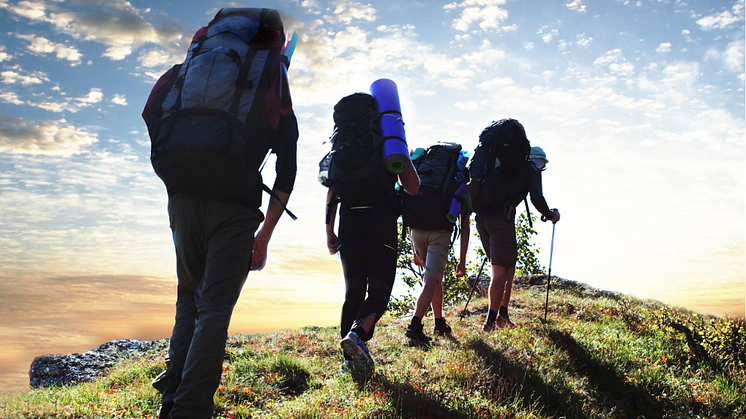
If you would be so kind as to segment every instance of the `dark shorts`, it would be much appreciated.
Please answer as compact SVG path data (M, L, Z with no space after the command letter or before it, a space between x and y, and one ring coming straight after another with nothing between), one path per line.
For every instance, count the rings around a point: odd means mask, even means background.
M517 245L514 221L505 219L501 217L489 218L485 217L476 222L477 230L484 250L490 260L492 265L497 265L511 267L515 266L517 259Z

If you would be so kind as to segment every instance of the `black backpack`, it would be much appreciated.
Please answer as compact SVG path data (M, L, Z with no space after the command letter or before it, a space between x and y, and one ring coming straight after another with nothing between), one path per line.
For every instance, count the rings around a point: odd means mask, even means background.
M469 172L471 176L470 189L472 200L473 208L476 213L491 214L504 214L505 206L510 204L512 184L519 167L525 162L529 160L530 150L530 143L526 136L524 127L515 119L502 119L491 124L482 131L479 138L479 143L469 164Z
M280 16L276 10L256 8L220 9L209 25L195 32L185 61L175 66L161 77L153 88L142 115L147 125L151 140L151 161L157 175L163 180L170 194L185 192L212 199L239 199L245 197L261 180L259 168L268 150L272 147L281 114L290 114L291 108L286 71L290 61L283 54L285 34Z
M466 167L466 157L462 152L461 144L441 142L429 147L423 155L414 159L413 164L420 178L420 186L417 195L403 194L403 222L405 226L414 228L430 230L452 229L454 222L449 220L448 216L451 204L454 198L462 200L454 195L460 186L469 181L469 173Z
M396 181L396 175L389 172L384 165L381 148L384 140L381 134L380 115L376 110L376 100L368 93L355 93L341 99L334 107L334 116L335 128L331 138L332 149L320 162L319 181L333 191L343 203L353 206L363 206L379 204L395 195L394 185Z

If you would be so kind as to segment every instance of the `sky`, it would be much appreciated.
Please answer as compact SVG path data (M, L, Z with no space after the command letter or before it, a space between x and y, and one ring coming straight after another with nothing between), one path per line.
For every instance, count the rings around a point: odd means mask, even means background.
M343 281L338 258L326 252L323 215L325 190L317 181L318 162L329 148L333 104L350 93L367 91L374 80L388 77L398 85L409 148L426 147L438 141L452 141L474 151L480 131L494 120L510 117L521 121L532 144L543 147L550 161L543 175L545 199L563 214L553 233L550 223L536 223L541 262L557 276L706 313L743 317L746 291L744 0L676 0L604 1L570 0L358 1L340 0L285 0L266 2L75 0L0 0L0 331L0 391L24 388L28 366L35 355L86 351L115 338L158 339L170 336L175 298L175 258L166 209L167 195L149 162L150 144L140 113L155 80L172 65L182 62L194 31L207 24L221 7L268 7L278 9L289 32L297 31L299 42L288 73L300 131L298 177L289 207L300 219L282 219L272 238L267 268L249 275L229 333L271 331L279 328L337 324L343 296ZM274 176L271 162L262 174L270 186Z

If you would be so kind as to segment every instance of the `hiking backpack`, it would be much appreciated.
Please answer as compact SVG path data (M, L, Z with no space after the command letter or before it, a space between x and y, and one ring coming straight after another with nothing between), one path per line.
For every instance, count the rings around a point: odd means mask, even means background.
M376 101L369 93L355 93L341 99L334 107L334 131L331 137L332 148L320 162L319 182L333 191L341 201L352 206L365 206L377 204L395 195L394 186L397 177L385 168L381 150L384 140L381 134L380 115L376 110Z
M417 195L403 194L403 220L404 226L421 229L431 230L452 229L454 223L448 219L449 211L454 198L462 200L454 195L460 186L469 181L469 174L465 166L467 158L462 152L461 145L454 143L440 142L428 148L423 155L414 159L413 164L416 169L420 179L420 186Z
M479 138L479 143L469 164L469 172L471 176L470 189L473 208L476 213L493 214L504 214L506 206L510 204L512 184L519 167L529 159L530 149L530 143L526 136L524 127L515 119L503 119L492 123L483 130Z
M245 197L261 180L259 168L268 151L274 145L275 133L281 114L287 115L292 111L286 72L290 61L282 54L285 43L284 28L279 14L276 10L256 8L226 8L220 10L209 24L195 33L184 62L174 66L159 79L152 90L142 114L151 137L151 161L156 174L163 180L170 194L185 192L212 199L235 199Z

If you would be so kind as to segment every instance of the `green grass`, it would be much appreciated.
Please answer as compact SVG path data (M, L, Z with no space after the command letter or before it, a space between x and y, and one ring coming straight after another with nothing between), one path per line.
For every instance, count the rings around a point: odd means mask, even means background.
M576 288L552 291L548 321L544 324L544 291L540 288L516 288L510 314L519 327L485 334L480 331L486 309L486 300L472 300L468 314L460 321L458 317L462 307L452 307L446 315L454 331L450 338L438 337L432 349L408 346L403 333L408 319L382 318L370 347L376 362L376 373L366 383L340 371L339 328L308 328L253 335L234 335L229 340L221 385L215 396L217 418L586 418L745 418L746 414L746 329L743 320L708 316L624 296L612 298L603 294ZM100 381L62 388L38 389L19 396L3 396L0 400L0 418L86 418L157 417L160 397L149 383L165 367L162 351L140 359L124 361ZM682 333L670 327L671 322L682 324L701 335L708 358L699 358L689 349Z

